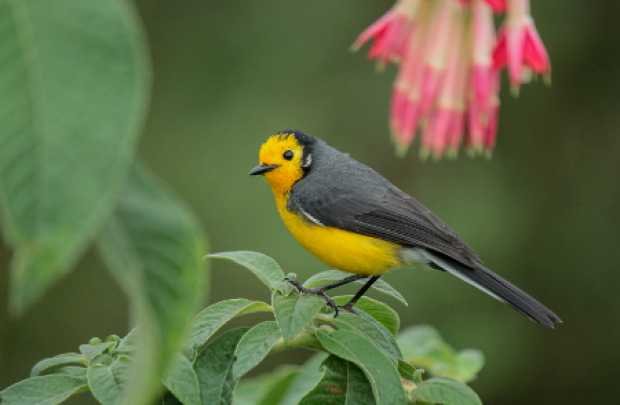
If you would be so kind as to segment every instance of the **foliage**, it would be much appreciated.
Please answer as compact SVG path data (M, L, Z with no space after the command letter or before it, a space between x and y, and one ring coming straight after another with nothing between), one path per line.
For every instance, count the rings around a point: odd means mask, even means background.
M205 290L203 260L206 248L201 229L191 213L133 157L149 103L151 71L143 32L131 2L120 0L0 0L0 53L4 57L0 69L0 84L3 96L0 102L0 199L1 225L6 242L15 250L11 264L10 307L15 316L22 314L57 280L70 271L86 250L94 243L111 273L130 297L133 321L141 328L126 339L140 339L140 350L130 356L124 353L129 341L115 339L93 342L82 346L79 353L57 356L35 365L32 377L3 391L2 403L57 403L74 394L88 389L102 403L148 404L159 394L160 382L167 371L182 374L181 366L170 367L184 340L190 321Z
M210 256L214 258L231 260L246 267L271 290L271 303L241 299L230 299L210 305L195 316L182 353L172 357L172 366L161 377L162 403L191 405L210 404L264 405L321 404L427 404L470 405L481 404L480 397L464 383L473 380L482 366L483 358L477 351L456 351L441 339L438 333L428 326L414 327L399 333L398 314L386 304L366 297L360 301L355 314L344 312L335 318L323 301L312 295L299 294L287 285L276 281L285 279L285 274L273 259L259 253L249 252L230 252ZM117 404L130 380L129 369L137 361L136 350L145 343L136 339L137 331L131 331L123 340L113 335L103 340L96 338L81 346L79 353L68 353L43 360L33 367L32 376L1 391L0 396L3 405L27 404L34 398L47 398L45 403L56 404L79 392L88 391L102 404ZM272 352L303 348L317 352L303 366L284 366L271 373L249 378L243 377L256 367ZM259 312L272 315L274 319L261 321L251 327L231 328L219 333L226 323L242 315ZM348 296L334 297L341 304ZM380 290L394 290L384 283ZM330 273L315 278L328 277Z

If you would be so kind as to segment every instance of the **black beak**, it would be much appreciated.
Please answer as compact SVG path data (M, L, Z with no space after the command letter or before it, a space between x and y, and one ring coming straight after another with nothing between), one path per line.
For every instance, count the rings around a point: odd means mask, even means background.
M249 175L262 175L278 167L279 167L279 165L273 164L259 164L250 170Z

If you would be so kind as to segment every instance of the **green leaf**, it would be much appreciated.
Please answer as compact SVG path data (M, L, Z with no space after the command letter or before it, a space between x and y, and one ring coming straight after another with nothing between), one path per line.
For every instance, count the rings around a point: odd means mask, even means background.
M241 338L235 350L236 361L233 368L233 374L234 378L240 378L259 364L269 353L278 341L282 337L280 329L275 321L265 321L254 326Z
M220 329L225 324L237 316L259 312L271 312L272 308L269 304L259 301L253 301L245 299L229 299L211 305L204 309L196 315L192 324L189 336L188 351L194 352L204 345L212 335Z
M348 330L359 333L367 337L371 341L387 355L395 361L402 359L402 355L393 335L380 323L361 309L357 309L357 314L353 314L346 312L343 313L333 320L333 325L340 329Z
M453 380L445 378L432 378L420 384L413 392L413 396L416 401L422 401L433 404L452 405L482 405L480 398L472 389L463 383Z
M257 278L271 290L281 290L285 275L278 263L272 258L261 253L249 251L235 251L231 252L211 253L207 257L214 259L225 259L236 263L251 271Z
M206 347L198 356L194 365L195 370L198 377L203 405L224 405L232 403L232 397L237 381L233 374L233 367L235 360L235 350L238 343L242 336L247 332L248 328L241 328L228 331L217 337L213 342L209 343Z
M363 296L355 305L355 309L361 309L375 319L394 335L396 335L400 327L400 319L397 312L388 305L369 297ZM334 301L339 305L343 305L349 301L353 296L351 295L345 295L341 296L333 297Z
M419 367L426 368L432 375L452 378L464 382L468 382L474 379L483 366L484 358L481 352L470 349L457 352L447 344L433 327L422 325L409 328L399 335L397 340L406 361Z
M293 339L308 325L325 304L322 298L314 295L292 294L286 296L274 291L272 298L272 304L276 320L282 332L282 335L286 341Z
M466 383L475 379L484 365L484 354L478 350L472 349L467 349L460 351L457 355L456 362L457 364L455 376L447 376Z
M297 405L301 399L317 385L323 376L323 371L321 366L328 356L327 353L320 352L311 357L304 364L299 370L286 393L286 396L281 400L279 405Z
M78 366L65 366L53 370L53 375L65 375L83 379L86 381L87 375L86 377L87 368Z
M242 381L235 390L233 403L236 405L284 405L284 396L288 395L293 388L292 384L297 379L299 375L296 367L288 366L283 366L271 373L262 375L258 377Z
M93 396L103 405L114 405L119 403L122 399L123 391L128 382L129 377L130 359L126 356L120 356L110 361L110 364L101 363L97 363L89 365L87 372L88 385Z
M31 376L36 376L46 374L52 372L56 369L71 365L85 365L86 362L84 357L80 354L76 353L66 353L47 358L42 360L37 363L33 367L31 371Z
M316 274L306 280L303 284L305 288L311 288L324 286L341 280L347 277L351 276L351 274L337 270L328 270ZM406 299L398 291L385 281L383 279L379 279L370 287L386 295L393 297L404 305L408 306ZM367 281L366 279L356 281L356 283L364 285Z
M139 325L138 334L139 347L136 353L135 367L124 403L132 405L149 404L160 391L160 382L176 353L182 346L194 312L203 295L205 274L203 257L206 244L198 223L189 210L142 168L136 167L132 175L115 213L100 238L98 247L108 268L130 297L133 315Z
M184 405L200 405L201 401L200 390L197 376L193 368L193 364L183 354L177 354L172 367L162 381L164 386Z
M28 378L10 386L0 392L0 402L3 405L28 405L32 404L43 405L53 405L61 403L70 397L80 392L85 391L87 387L85 379L64 375L52 375L38 376Z
M335 356L330 356L323 364L322 370L323 374L321 379L317 386L304 396L299 403L300 405L374 405L373 393L370 385L364 374L355 364L341 359Z
M372 387L372 391L377 405L405 404L407 402L398 371L394 362L367 337L355 332L341 329L330 332L319 330L315 333L320 342L327 351L358 366L366 376Z
M88 362L93 361L96 357L109 351L117 345L117 342L111 341L102 341L98 338L94 338L87 344L83 344L79 346L79 350L82 355Z
M0 2L0 25L2 32L0 75L1 100L0 109L0 200L4 236L15 252L11 267L11 310L21 314L55 281L70 270L113 209L119 192L129 170L138 136L142 128L149 96L150 72L143 33L131 2L110 0L90 1L60 0L53 1L7 0Z

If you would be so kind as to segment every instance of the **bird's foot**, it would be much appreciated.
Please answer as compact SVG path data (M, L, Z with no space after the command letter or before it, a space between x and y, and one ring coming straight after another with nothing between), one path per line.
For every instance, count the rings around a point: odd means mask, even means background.
M326 292L323 288L319 287L315 288L307 288L302 285L299 281L286 277L285 281L292 285L300 294L315 295L320 297L324 299L325 303L328 307L334 311L334 318L338 316L341 309L354 313L355 313L351 305L347 304L343 306L339 306Z
M338 306L339 309L342 310L346 311L353 314L357 315L357 311L354 308L354 304L353 302L349 302L344 305Z

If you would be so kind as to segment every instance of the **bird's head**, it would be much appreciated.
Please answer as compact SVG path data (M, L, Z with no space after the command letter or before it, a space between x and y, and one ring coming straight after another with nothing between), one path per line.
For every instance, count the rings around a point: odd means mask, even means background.
M312 164L312 148L316 140L311 136L295 130L284 130L270 136L262 145L259 152L259 164L250 171L249 175L264 175L274 191L275 192L285 193L289 191L295 183L299 180L309 171Z

